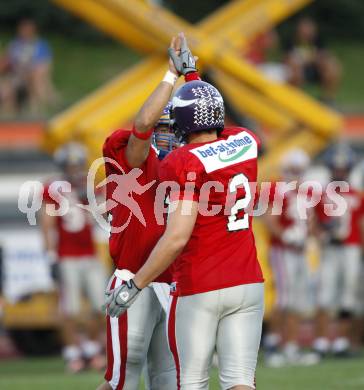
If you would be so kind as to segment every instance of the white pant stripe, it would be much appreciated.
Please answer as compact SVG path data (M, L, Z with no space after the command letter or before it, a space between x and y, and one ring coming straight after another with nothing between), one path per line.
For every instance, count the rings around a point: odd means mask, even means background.
M120 377L120 367L121 363L120 356L120 351L119 328L119 318L113 317L115 318L110 318L111 331L112 339L112 345L114 361L113 364L113 373L111 381L109 383L114 390L118 385ZM115 288L119 287L123 283L118 277L115 284Z

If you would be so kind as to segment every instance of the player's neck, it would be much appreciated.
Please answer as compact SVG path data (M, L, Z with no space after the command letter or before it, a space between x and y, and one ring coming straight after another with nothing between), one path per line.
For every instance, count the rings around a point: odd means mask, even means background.
M211 130L213 131L207 131L192 133L189 135L188 142L190 144L197 143L201 143L215 141L217 138L217 134L215 130Z

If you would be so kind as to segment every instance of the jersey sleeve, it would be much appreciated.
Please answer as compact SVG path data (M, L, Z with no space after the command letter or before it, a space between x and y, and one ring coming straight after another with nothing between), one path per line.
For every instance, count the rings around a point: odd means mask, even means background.
M121 130L117 130L108 137L105 141L103 148L103 154L104 158L109 158L116 161L126 172L132 170L127 161L125 154L126 147L131 133L130 131Z
M202 180L201 175L202 173L194 157L186 154L184 150L178 149L171 153L162 163L160 171L160 180L166 182L166 181L176 183L178 186L171 186L170 197L170 201L183 200L189 200L198 201L201 187Z
M105 141L103 148L103 154L104 158L109 158L117 162L122 168L125 173L127 173L132 169L129 164L126 157L126 148L128 144L129 138L131 134L131 131L122 129L116 131L109 136ZM148 158L151 155L155 155L156 153L152 147L150 147ZM142 169L144 167L139 167Z

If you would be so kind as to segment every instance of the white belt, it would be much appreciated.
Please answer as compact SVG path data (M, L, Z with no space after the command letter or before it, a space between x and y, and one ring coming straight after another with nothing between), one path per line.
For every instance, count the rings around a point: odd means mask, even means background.
M114 271L114 275L118 278L124 281L128 281L134 277L136 275L126 269L117 269Z
M170 292L170 286L166 283L161 283L153 282L148 286L152 287L162 307L167 314ZM114 271L114 275L119 279L124 281L128 281L136 275L126 269L117 269Z

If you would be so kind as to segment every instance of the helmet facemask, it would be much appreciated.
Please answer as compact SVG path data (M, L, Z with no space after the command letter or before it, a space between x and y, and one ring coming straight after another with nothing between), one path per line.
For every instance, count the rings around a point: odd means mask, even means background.
M152 142L155 147L159 152L158 159L163 159L167 154L178 147L179 145L171 126L170 113L170 102L165 108L162 115L157 124L155 128L153 135Z
M175 119L174 111L173 107L171 107L170 112L170 122L171 128L175 136L176 140L180 143L185 143L188 133L178 126L178 125Z

